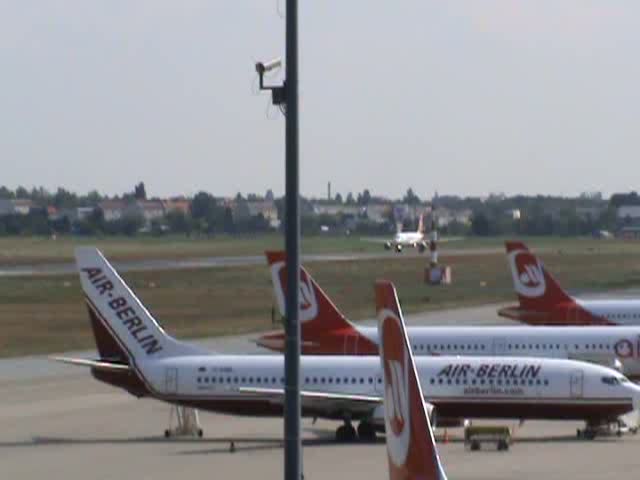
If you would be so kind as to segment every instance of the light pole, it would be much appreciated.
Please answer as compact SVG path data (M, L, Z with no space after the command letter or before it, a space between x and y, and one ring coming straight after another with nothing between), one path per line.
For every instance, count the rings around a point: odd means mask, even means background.
M282 86L265 86L263 77L265 72L281 66L279 59L266 64L258 63L256 69L260 78L260 89L271 90L273 103L280 106L284 105L285 121L285 166L286 170L285 215L285 240L287 275L286 316L285 329L286 342L285 349L285 388L284 421L285 451L284 466L285 480L301 480L302 476L301 432L300 421L301 416L300 393L300 339L299 316L299 255L300 233L299 202L299 174L298 107L298 21L297 0L286 0L286 67L285 79Z

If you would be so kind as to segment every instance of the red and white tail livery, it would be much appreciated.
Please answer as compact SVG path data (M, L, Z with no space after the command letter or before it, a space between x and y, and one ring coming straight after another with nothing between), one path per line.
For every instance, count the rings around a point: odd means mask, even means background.
M388 281L378 281L375 288L381 363L384 382L384 415L390 480L447 480L440 461L433 432L424 402L424 395L419 381L416 367L394 286Z
M640 325L640 300L582 300L569 295L546 269L541 261L521 242L507 240L506 247L508 264L512 274L514 286L520 304L499 310L499 315L533 325Z
M360 334L355 326L350 323L302 266L300 272L300 312L302 348L305 354L377 354L377 345L373 342ZM287 272L285 266L285 253L281 251L266 252L274 289L274 294L280 315L284 318L286 314L285 310L287 282ZM257 344L269 349L283 351L285 339L284 333L280 331L263 335L257 340Z

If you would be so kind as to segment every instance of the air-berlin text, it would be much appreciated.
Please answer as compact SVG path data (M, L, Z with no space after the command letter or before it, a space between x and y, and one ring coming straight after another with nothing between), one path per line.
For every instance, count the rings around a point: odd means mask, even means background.
M453 378L459 377L474 376L478 378L516 378L520 379L527 378L535 379L539 376L541 369L541 365L527 364L503 364L497 363L495 364L482 364L477 367L470 364L450 364L446 366L438 373L438 377Z
M99 295L109 297L107 303L109 307L128 330L131 335L142 348L149 355L156 353L163 349L158 339L154 337L133 308L129 306L125 298L117 295L114 291L114 285L100 268L83 268L82 272L86 273L87 277L94 287Z

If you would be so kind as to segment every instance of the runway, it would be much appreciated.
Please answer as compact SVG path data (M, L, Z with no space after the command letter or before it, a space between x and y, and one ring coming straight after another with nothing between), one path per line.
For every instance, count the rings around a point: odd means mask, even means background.
M162 434L168 423L169 406L153 400L139 399L95 381L85 369L55 364L42 357L0 360L0 478L32 480L46 478L62 478L74 480L99 479L251 478L282 479L282 419L252 419L200 413L206 438L165 440ZM598 479L626 477L640 470L640 437L608 438L590 442L574 440L575 430L582 424L575 422L531 422L515 430L516 442L509 453L466 451L460 441L461 429L451 430L452 442L440 445L442 459L450 479ZM387 478L385 443L341 445L333 443L336 422L303 419L305 479L326 479L343 478L369 480ZM447 324L460 317L470 324L495 324L508 322L495 316L495 305L414 315L408 317L408 323L418 325ZM203 340L199 343L219 352L259 353L258 348L250 341L252 335ZM235 442L236 453L228 452L231 439Z
M266 259L264 255L253 255L249 256L215 256L176 260L172 259L156 259L129 261L116 261L112 262L116 269L121 272L138 271L213 268L258 265L266 265ZM13 277L43 275L60 275L75 274L77 270L74 263L42 263L30 265L10 265L0 266L0 277ZM301 257L303 262L340 261L363 261L393 258L398 254L382 251L378 253L345 253L323 254L308 254ZM491 255L504 253L504 248L467 248L465 249L440 249L440 256L448 256ZM421 254L413 249L399 254L405 257L427 258L426 254Z

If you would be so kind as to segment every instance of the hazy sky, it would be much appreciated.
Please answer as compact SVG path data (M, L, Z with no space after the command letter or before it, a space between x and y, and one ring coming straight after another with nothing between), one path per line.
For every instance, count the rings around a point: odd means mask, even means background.
M640 2L633 0L491 0L449 1L301 0L301 189L305 195L323 195L330 179L335 193L371 189L374 194L401 195L409 185L422 197L435 192L477 195L491 192L573 194L597 189L607 193L640 188ZM0 0L0 184L54 187L60 185L83 192L95 187L105 193L121 193L143 179L150 195L191 194L203 188L220 195L284 189L284 123L265 95L256 96L253 62L284 54L283 0L196 1L134 0Z

